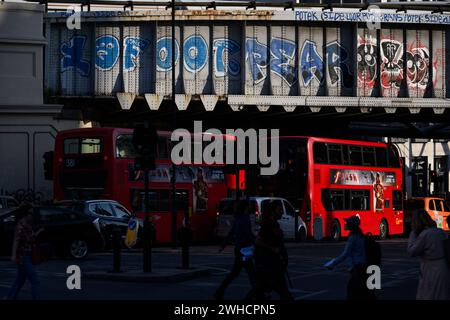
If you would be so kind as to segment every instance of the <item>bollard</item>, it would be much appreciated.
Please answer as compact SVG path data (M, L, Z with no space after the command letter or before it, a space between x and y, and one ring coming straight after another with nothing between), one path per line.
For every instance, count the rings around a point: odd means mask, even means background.
M149 219L145 219L147 220L144 220L143 233L143 242L144 272L152 272L152 240L153 234L152 229L153 227Z
M121 272L121 232L120 230L117 226L113 231L113 273L117 273Z
M192 235L190 230L189 225L190 207L186 207L184 211L185 218L184 219L184 224L181 228L179 232L180 232L180 239L182 243L182 269L189 269L189 244Z
M182 247L182 268L185 269L189 269L189 245L190 231L188 227L183 226L180 233L181 233Z

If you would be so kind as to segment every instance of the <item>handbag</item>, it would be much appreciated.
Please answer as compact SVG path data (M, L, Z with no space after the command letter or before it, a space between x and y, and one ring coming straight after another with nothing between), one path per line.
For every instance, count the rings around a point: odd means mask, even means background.
M446 238L448 239L443 240L444 254L445 259L447 263L447 265L450 269L450 238Z
M254 247L252 246L248 246L250 247L244 247L240 249L240 253L242 254L242 259L243 261L247 261L252 259L254 254Z

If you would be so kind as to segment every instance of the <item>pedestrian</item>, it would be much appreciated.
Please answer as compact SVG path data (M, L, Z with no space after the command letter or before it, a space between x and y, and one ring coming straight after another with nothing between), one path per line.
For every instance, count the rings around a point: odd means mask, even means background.
M255 238L252 228L250 217L249 200L241 200L235 204L234 213L234 221L231 229L218 252L222 252L228 243L234 240L235 247L234 250L234 261L232 269L214 293L214 298L217 300L223 300L225 291L235 278L239 276L240 273L243 267L248 275L251 286L253 288L255 284L255 272L252 254L251 254L253 247Z
M372 300L376 298L374 292L368 288L367 283L368 276L367 271L367 263L365 249L365 244L366 244L364 235L360 227L360 220L358 216L354 215L344 219L346 223L345 226L346 230L349 230L349 236L344 250L340 256L331 260L324 265L331 270L342 262L347 260L349 264L350 276L347 287L347 300Z
M36 236L44 229L40 229L38 232L34 233L32 228L33 216L32 214L33 210L32 206L28 204L23 204L15 211L15 218L16 224L15 228L11 260L16 264L17 272L15 280L7 296L8 299L17 299L18 294L26 281L28 279L31 285L31 290L32 298L35 300L39 298L39 284L35 267L33 264L32 252Z
M262 219L260 229L255 244L256 284L255 289L251 296L258 300L263 300L267 298L267 295L274 291L279 295L281 300L295 300L288 288L286 280L288 260L288 255L284 243L284 237L283 232L278 222L282 215L283 211L282 207L275 202L272 202L261 218Z
M410 234L407 250L408 254L413 257L420 257L420 265L419 282L416 297L417 300L446 300L450 298L449 294L450 284L450 271L445 258L444 244L443 240L447 239L447 235L442 229L437 228L436 224L426 211L421 209L413 213L413 230Z

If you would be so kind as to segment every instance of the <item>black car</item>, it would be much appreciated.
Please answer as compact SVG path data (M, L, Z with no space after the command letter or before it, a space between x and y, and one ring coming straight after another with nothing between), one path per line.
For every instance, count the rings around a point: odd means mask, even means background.
M126 208L116 201L112 200L87 200L85 201L62 201L54 204L57 206L68 208L74 211L82 213L86 215L97 225L105 240L107 246L110 246L112 242L113 232L116 227L120 229L122 238L125 237L128 227L129 220L132 216L130 212Z
M18 201L13 197L9 196L0 196L0 214L5 213L3 212L9 211L18 207L19 205Z
M38 236L37 243L50 249L49 251L59 256L69 256L76 259L81 259L86 257L90 251L95 251L102 250L105 244L103 237L95 225L89 217L82 213L76 212L72 210L53 206L39 206L33 208L33 229L36 231L42 228L45 228ZM0 249L2 254L7 255L11 255L15 224L15 211L11 211L0 215Z

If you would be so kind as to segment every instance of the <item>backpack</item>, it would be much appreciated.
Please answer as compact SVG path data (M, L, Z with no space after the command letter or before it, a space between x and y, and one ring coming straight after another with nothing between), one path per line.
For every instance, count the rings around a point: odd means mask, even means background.
M373 265L381 266L381 248L380 244L376 241L375 241L373 236L371 233L367 233L364 237L365 254L366 258L366 262L368 266Z

